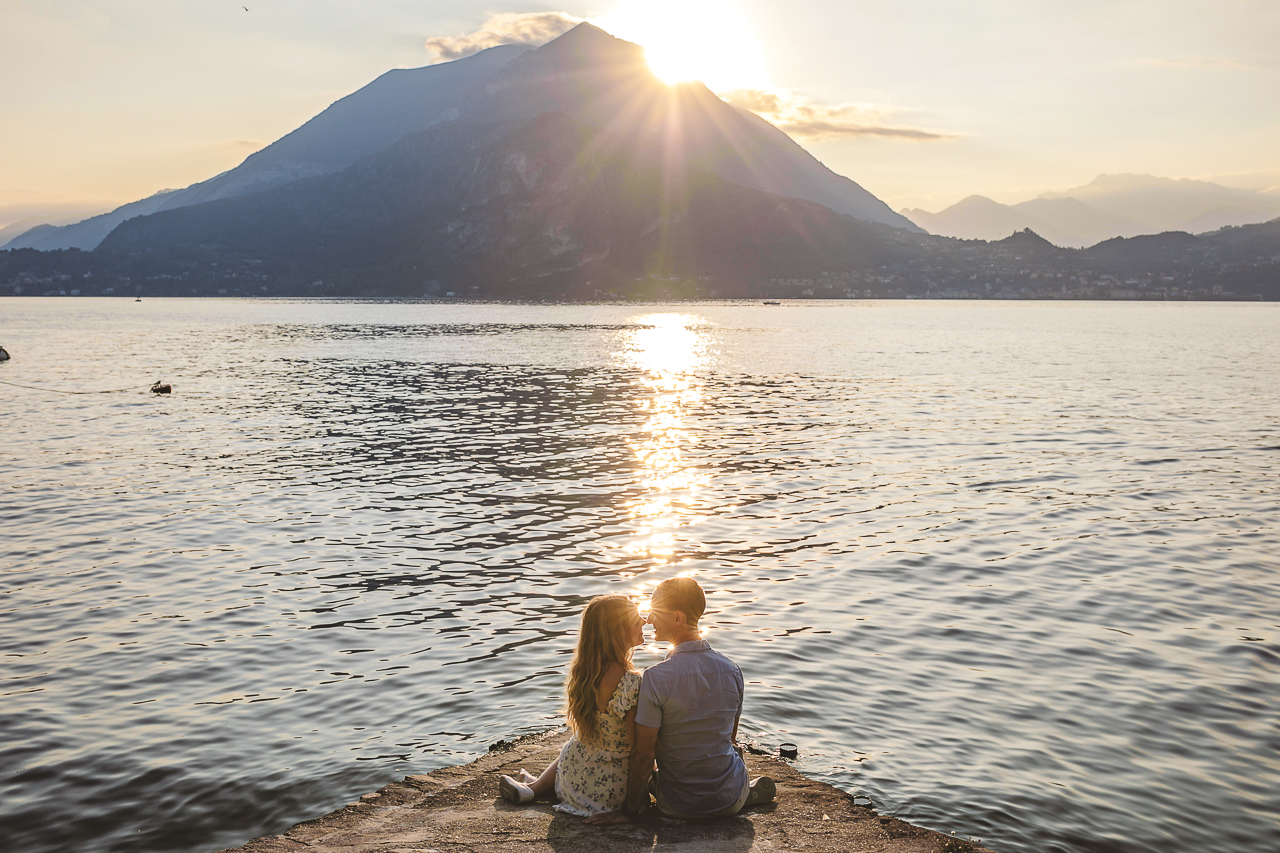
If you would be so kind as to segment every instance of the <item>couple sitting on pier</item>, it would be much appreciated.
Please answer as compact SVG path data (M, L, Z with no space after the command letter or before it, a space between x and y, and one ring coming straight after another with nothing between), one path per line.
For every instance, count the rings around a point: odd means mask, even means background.
M705 594L692 578L675 578L663 582L653 592L647 621L628 596L608 595L595 598L587 606L566 686L568 722L573 734L557 758L537 778L522 769L514 776L500 776L501 796L514 803L525 803L553 792L561 800L555 809L588 818L587 823L603 825L629 822L649 809L651 792L662 815L678 818L708 818L734 815L747 805L772 801L777 786L766 776L750 781L736 737L745 687L740 669L701 638L698 623L705 609ZM632 649L644 643L643 626L653 624L656 640L673 644L667 658L640 674L631 663Z

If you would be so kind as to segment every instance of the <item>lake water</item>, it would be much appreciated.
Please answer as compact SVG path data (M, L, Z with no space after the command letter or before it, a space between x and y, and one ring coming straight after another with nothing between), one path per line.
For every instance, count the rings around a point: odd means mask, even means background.
M560 687L585 599L617 590L640 596L665 577L692 572L709 592L709 639L741 665L748 683L742 731L766 746L797 741L802 771L873 799L879 810L1009 851L1275 852L1280 836L1280 305L807 301L778 307L726 302L586 306L283 301L27 299L0 299L0 341L14 356L0 370L0 388L0 848L9 851L213 851L321 814L395 778L469 760L495 741L557 725ZM146 393L157 378L174 385L168 398Z

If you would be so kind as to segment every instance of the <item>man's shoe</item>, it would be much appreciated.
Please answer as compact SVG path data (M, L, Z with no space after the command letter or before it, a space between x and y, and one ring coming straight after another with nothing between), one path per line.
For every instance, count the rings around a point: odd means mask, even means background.
M776 782L768 776L761 776L749 783L750 792L743 807L772 802L776 795Z

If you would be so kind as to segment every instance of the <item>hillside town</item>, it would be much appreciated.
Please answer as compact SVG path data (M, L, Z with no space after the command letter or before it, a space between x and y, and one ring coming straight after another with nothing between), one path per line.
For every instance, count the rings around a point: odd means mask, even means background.
M791 275L733 279L693 271L641 276L622 285L602 286L586 280L562 282L555 291L450 284L430 279L387 287L373 278L299 276L286 260L236 257L199 248L183 252L151 253L13 250L0 251L0 296L112 296L496 298L626 299L630 298L945 299L1118 300L1280 300L1280 220L1262 225L1228 229L1209 235L1168 234L1109 241L1086 250L1060 249L1026 230L994 243L902 234L894 259L856 269L800 269Z

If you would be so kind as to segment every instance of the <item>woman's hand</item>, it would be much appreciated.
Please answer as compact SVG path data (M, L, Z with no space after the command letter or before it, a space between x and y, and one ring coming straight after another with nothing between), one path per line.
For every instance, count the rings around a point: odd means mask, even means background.
M631 818L618 810L616 810L595 815L585 818L584 823L597 826L605 826L623 824L628 824L632 822Z

